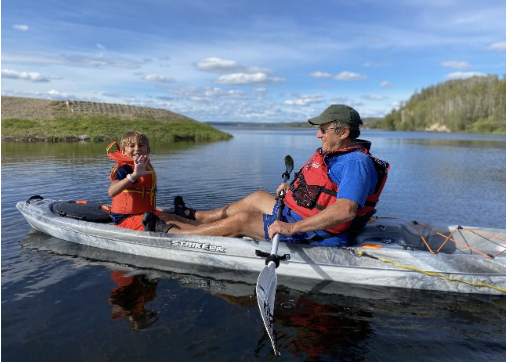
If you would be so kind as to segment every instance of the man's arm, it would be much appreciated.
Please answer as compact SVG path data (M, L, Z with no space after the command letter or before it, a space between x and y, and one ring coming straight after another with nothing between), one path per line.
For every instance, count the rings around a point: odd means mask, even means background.
M271 239L278 233L285 235L292 235L299 232L304 232L318 230L324 230L336 226L354 219L359 206L355 201L340 198L335 203L313 216L299 221L295 223L287 223L279 221L275 221L268 229L269 235Z

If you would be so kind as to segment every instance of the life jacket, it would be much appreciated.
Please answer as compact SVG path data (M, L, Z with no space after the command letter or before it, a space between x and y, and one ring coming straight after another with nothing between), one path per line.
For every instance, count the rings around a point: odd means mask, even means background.
M138 181L134 183L130 183L126 189L112 199L111 212L121 214L142 214L148 211L156 211L156 194L157 190L156 175L153 166L149 163L145 169L152 173L140 177ZM110 174L110 180L114 181L117 170L122 166L129 165L134 169L134 162L121 152L121 148L117 142L112 142L106 149L108 157L113 161L117 162ZM117 150L113 152L109 152L114 145L116 145Z
M317 149L315 153L296 175L290 186L284 200L285 204L303 218L308 218L320 212L337 201L337 194L339 186L332 181L328 175L328 169L326 160L353 152L362 152L371 158L374 164L378 177L377 183L373 194L368 196L362 209L357 210L356 217L368 214L373 212L383 188L387 178L387 174L390 167L388 163L372 156L367 149L359 145L353 145L331 152L323 153L321 148ZM332 234L337 234L342 233L348 230L352 224L353 220L325 230Z

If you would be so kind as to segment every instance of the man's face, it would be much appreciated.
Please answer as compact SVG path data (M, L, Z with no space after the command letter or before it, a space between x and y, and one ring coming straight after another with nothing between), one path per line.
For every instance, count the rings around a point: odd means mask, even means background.
M325 152L333 151L338 149L344 147L344 141L346 137L343 133L344 128L335 128L332 122L323 124L318 127L317 136L321 141L322 145L322 151Z

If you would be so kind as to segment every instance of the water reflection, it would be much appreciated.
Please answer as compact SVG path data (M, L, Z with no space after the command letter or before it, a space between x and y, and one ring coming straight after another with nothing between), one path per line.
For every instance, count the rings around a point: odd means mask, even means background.
M285 292L278 293L275 310L275 323L280 332L277 333L278 347L283 350L289 350L295 357L303 357L310 361L317 360L347 360L351 359L355 361L364 360L365 356L360 353L359 349L353 347L366 344L366 341L373 333L369 322L372 318L372 313L358 307L341 304L338 297L331 298L330 296L318 295L306 295L289 290Z
M396 351L397 360L410 360L414 349L420 359L433 358L435 349L440 360L458 356L463 346L503 351L506 340L506 327L503 322L506 317L506 305L500 296L466 295L368 287L364 288L339 284L326 288L327 293L307 292L315 289L293 281L291 285L281 277L276 294L274 329L278 347L283 355L299 361L324 360L389 360L388 348L397 345L407 345L411 347ZM255 350L256 355L270 354L270 343L261 322L254 294L254 286L257 275L157 260L98 249L64 241L38 232L31 232L22 242L23 247L41 253L51 253L45 258L47 263L56 266L50 270L59 276L54 282L61 280L61 261L65 260L78 266L88 265L101 266L111 270L110 275L116 286L109 293L112 320L127 320L132 330L160 331L170 321L171 330L180 325L191 336L212 321L214 330L227 330L229 323L240 324L241 335L231 336L232 340L240 341L248 337L258 341L246 346L246 350ZM252 317L248 320L217 314L219 304L201 296L183 308L176 294L186 294L188 290L198 290L215 299L226 302L230 309L239 308ZM158 295L159 284L177 282L181 289L175 294ZM206 351L214 343L212 339L207 342L201 341L198 347ZM422 342L426 337L430 330L430 348ZM445 326L435 330L434 325ZM470 335L474 335L472 342L468 341ZM157 321L162 325L157 330Z
M22 242L23 247L43 253L49 252L76 264L91 263L113 269L110 276L115 285L108 298L111 309L111 319L116 320L127 320L132 330L144 330L151 329L159 319L159 315L164 312L155 301L160 280L168 280L175 281L184 288L198 289L233 306L250 309L252 313L258 313L257 301L254 293L257 273L252 274L231 272L225 275L236 280L218 279L212 277L223 275L224 271L209 267L196 269L191 265L171 263L89 247L64 241L33 230ZM353 355L353 360L362 360L361 353L351 348L364 342L372 333L369 323L373 314L351 298L338 295L309 294L282 286L277 290L275 308L275 328L278 347L283 351L303 360L320 360L325 357L332 359L341 359L347 355ZM255 318L259 322L257 353L270 350L270 343L261 324L260 315ZM188 319L179 310L169 309L170 319L176 324ZM177 272L162 272L163 269ZM197 270L200 275L191 274Z
M130 275L125 271L115 271L111 273L111 279L116 283L117 287L112 290L108 300L112 308L112 320L120 318L127 320L130 324L133 330L140 330L148 328L158 320L158 316L156 312L151 310L146 309L146 303L153 301L156 297L156 289L158 285L158 281L151 281L144 275Z
M26 162L35 161L43 159L57 159L64 160L66 159L77 160L81 158L88 159L94 159L98 162L106 160L106 149L109 143L93 142L60 142L56 143L44 142L39 142L29 143L1 141L1 164L15 162ZM177 152L198 148L205 147L216 142L190 142L186 141L174 142L169 142L155 141L150 143L152 155L166 155Z

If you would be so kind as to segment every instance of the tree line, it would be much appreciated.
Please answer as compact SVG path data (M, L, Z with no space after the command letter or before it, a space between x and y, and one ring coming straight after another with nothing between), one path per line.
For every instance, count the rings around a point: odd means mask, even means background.
M496 75L486 75L488 76L473 77L465 79L450 80L440 84L423 89L415 94L397 110L392 110L382 121L379 127L389 130L420 131L427 130L476 133L497 133L506 134L506 75L501 79Z

